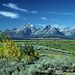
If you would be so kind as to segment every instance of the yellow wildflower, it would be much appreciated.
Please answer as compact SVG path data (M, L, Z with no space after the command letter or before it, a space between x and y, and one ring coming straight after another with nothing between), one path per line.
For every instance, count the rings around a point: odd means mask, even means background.
M58 54L58 58L62 57L61 56L59 52Z
M22 53L18 52L18 57L20 57L20 54Z
M37 56L37 51L35 51L35 56Z

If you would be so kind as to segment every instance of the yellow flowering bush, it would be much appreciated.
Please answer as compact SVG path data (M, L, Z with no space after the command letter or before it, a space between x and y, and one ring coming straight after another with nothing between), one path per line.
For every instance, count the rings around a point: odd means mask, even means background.
M0 58L7 58L12 59L19 58L20 57L20 53L22 52L18 51L21 49L15 46L13 41L5 40L7 41L1 42L0 43Z
M6 37L2 31L0 34L1 41L0 39L0 58L6 58L12 60L16 59L16 58L28 60L29 61L33 59L37 59L41 56L39 54L36 50L35 51L33 46L28 46L26 45L22 47L23 46L19 47L15 46L14 42L13 41L9 41L7 35Z

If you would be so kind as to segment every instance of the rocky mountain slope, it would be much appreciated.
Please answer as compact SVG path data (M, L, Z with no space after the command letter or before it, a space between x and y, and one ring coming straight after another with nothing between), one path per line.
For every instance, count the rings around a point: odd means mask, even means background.
M66 37L75 38L75 26L71 28L67 27L68 28L57 28L54 26L48 25L42 28L40 28L38 29L33 26L34 25L30 23L26 25L22 25L24 26L18 28L14 28L11 30L6 29L4 32L5 32L5 33L9 31L10 33L10 37L13 38L24 38L37 37L48 37L52 36L61 37Z

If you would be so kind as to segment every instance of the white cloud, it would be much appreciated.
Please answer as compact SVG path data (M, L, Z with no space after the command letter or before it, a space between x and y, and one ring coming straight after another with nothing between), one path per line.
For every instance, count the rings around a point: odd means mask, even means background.
M44 27L48 24L37 24L40 26Z
M16 4L10 3L6 4L3 4L3 6L11 8L17 10L25 12L29 12L25 9L19 8Z
M30 13L31 13L35 14L39 12L37 11L31 11Z
M50 25L57 28L65 28L66 26L67 25L62 25L56 24L52 24ZM51 24L37 24L41 27L44 27L48 25L49 25Z
M60 22L62 20L56 19L51 18L50 20L52 21L56 21Z
M38 24L39 26L43 26L44 27L50 24ZM53 24L50 26L60 27L59 24Z
M23 20L27 20L27 18L22 18Z
M52 24L54 25L50 25L52 26L59 27L59 24Z
M58 14L67 15L75 15L74 13L60 13Z
M75 13L65 12L59 12L53 11L49 11L48 14L53 14L64 15L71 15L75 16Z
M6 17L8 17L14 19L15 18L19 18L19 15L11 12L1 11L0 10L0 15L2 15Z
M68 25L64 25L54 24L50 26L54 26L58 28L66 28L67 26Z
M45 17L41 17L42 20L47 20L47 18Z

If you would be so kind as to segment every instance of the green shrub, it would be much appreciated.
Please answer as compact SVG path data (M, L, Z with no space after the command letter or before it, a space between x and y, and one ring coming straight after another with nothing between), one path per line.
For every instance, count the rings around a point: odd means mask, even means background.
M5 36L3 30L0 34L0 42L3 42L5 40Z
M74 59L75 57L75 53L72 49L71 51L70 58Z
M20 47L21 57L22 58L26 60L38 59L40 56L37 50L34 50L34 46L30 45L25 45Z
M49 58L54 59L55 57L55 55L49 55L51 56L47 55L45 55Z

